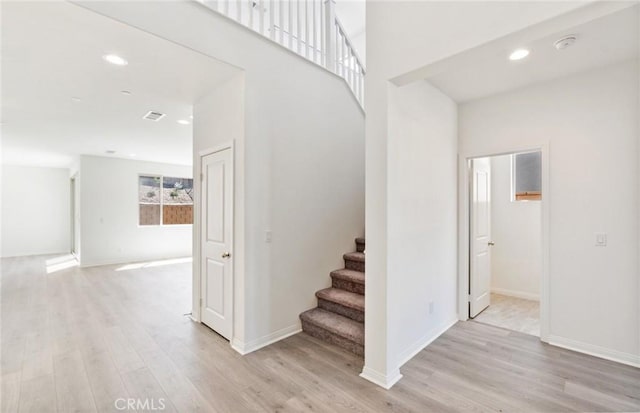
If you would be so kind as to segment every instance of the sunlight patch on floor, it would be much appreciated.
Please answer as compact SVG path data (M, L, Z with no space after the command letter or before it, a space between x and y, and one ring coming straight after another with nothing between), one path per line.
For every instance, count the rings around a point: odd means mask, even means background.
M161 260L143 262L137 263L127 264L118 268L114 271L123 271L154 267L170 265L177 264L188 263L192 262L192 257L187 257L183 258L180 258Z
M57 257L45 261L46 267L46 273L50 274L66 269L70 268L77 267L79 264L75 256L71 254L68 254L63 256Z

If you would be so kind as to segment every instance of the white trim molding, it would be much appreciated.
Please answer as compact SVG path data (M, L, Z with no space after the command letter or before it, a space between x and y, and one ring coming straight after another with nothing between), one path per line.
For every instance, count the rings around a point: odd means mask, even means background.
M417 341L400 354L399 358L398 368L401 367L443 334L459 321L456 315L455 319L446 322L441 325L431 329Z
M301 332L301 328L299 324L297 324L276 331L272 333L246 343L234 338L231 342L231 347L236 351L242 355L245 355L284 339Z
M359 376L363 378L387 390L388 390L395 384L403 377L399 370L400 369L396 369L390 374L386 375L376 371L366 366L364 366L363 370Z
M491 292L494 293L507 296L519 298L529 300L536 301L540 301L540 295L532 293L514 290L505 289L499 288L491 288Z
M619 351L583 342L551 334L548 337L548 344L573 351L608 360L640 368L640 355L633 354Z

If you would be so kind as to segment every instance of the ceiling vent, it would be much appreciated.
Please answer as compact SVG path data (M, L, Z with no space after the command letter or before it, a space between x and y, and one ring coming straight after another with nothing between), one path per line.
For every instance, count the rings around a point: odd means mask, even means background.
M157 121L156 122L160 120L167 115L159 112L151 111L150 111L142 118L145 119L153 121Z

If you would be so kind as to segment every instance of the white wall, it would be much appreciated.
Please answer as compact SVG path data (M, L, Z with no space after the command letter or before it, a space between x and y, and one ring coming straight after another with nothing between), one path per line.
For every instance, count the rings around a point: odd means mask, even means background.
M342 254L355 249L354 238L364 234L364 115L348 87L341 78L219 15L194 2L143 2L83 2L83 6L234 65L243 70L243 74L221 85L219 90L205 93L194 109L194 151L197 165L198 151L235 138L236 176L236 192L240 191L242 202L236 197L236 236L234 249L236 285L243 295L244 314L234 316L243 319L244 326L234 323L233 344L242 353L299 330L299 313L316 305L315 291L330 284L329 271L343 266ZM272 231L272 243L265 243L266 230ZM198 316L199 308L194 301L194 316ZM199 275L194 271L194 288ZM184 22L189 22L189 29L185 30Z
M173 165L93 156L81 156L80 164L81 206L81 266L88 266L179 257L191 256L192 240L192 225L158 226L139 226L138 191L138 174L151 174L190 178L193 170L190 166Z
M386 308L391 308L399 304L397 300L387 300L387 284L394 282L387 270L387 261L394 259L387 247L387 229L389 225L387 213L387 197L388 115L390 110L388 100L389 81L408 72L413 71L442 59L583 5L579 2L463 2L431 1L427 2L395 1L367 1L366 21L367 53L367 75L365 80L366 134L366 186L367 274L366 297L375 300L377 308L374 312L368 305L366 316L366 340L365 369L368 373L367 378L383 386L390 386L397 378L397 356L387 342L395 330L389 324ZM421 182L418 177L410 178L417 186ZM439 153L435 152L430 155L437 159Z
M638 229L639 218L638 191L638 62L628 62L464 104L460 108L460 150L466 153L498 153L518 145L529 146L548 143L550 158L550 190L548 194L550 207L549 309L550 313L549 342L629 363L640 363L638 275ZM608 247L598 247L594 245L596 232L608 233Z
M395 303L388 308L389 326L389 350L394 356L393 363L397 368L457 321L456 303L457 265L456 242L457 217L456 213L457 197L457 106L452 100L427 82L423 81L398 88L389 87L388 197L388 281L387 288L388 303ZM377 304L367 301L367 310Z
M69 170L60 168L46 168L3 165L1 190L2 202L2 227L1 231L2 251L2 257L65 253L70 252L70 187Z
M542 273L542 259L541 238L542 234L541 203L537 201L529 201L511 202L511 155L490 157L491 165L491 221L492 239L495 244L491 250L491 291L498 293L528 299L538 300L539 296Z

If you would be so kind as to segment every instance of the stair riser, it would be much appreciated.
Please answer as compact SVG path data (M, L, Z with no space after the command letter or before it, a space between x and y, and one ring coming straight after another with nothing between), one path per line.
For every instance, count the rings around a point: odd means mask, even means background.
M365 244L363 243L356 243L357 251L358 252L364 252L365 250Z
M364 312L348 307L342 305L337 303L318 298L318 307L323 309L346 317L359 322L364 322Z
M302 320L302 330L306 333L314 337L338 346L359 356L364 357L364 346L338 335L324 329L315 325Z
M363 272L365 272L365 263L363 262L352 260L346 259L344 260L345 264L345 268L348 269Z
M365 288L364 284L357 283L340 279L332 279L332 287L355 293L363 295L365 294Z

